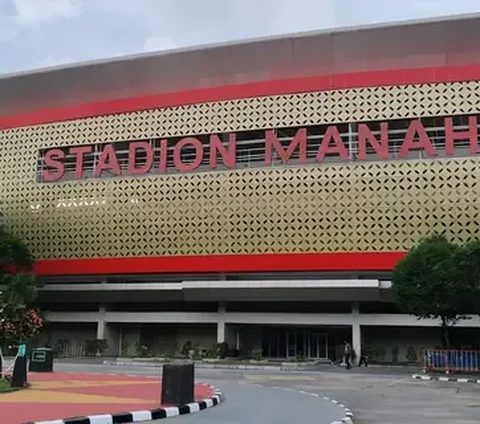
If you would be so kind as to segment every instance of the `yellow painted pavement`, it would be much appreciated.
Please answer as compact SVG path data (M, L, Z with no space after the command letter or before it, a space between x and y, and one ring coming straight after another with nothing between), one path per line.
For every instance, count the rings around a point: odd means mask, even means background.
M143 399L109 396L59 391L53 391L53 389L64 389L86 387L103 387L123 385L134 385L159 384L155 381L113 380L93 380L89 381L81 380L79 381L74 380L70 381L51 381L33 382L30 388L26 390L0 395L0 403L59 403L61 404L66 403L73 404L77 403L100 404L120 404L124 403L133 404L145 404L149 400Z

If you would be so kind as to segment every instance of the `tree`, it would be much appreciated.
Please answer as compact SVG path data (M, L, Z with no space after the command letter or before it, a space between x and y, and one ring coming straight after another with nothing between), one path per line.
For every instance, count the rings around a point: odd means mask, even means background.
M469 305L471 313L480 314L480 240L474 240L465 244L461 255L458 255L456 262L459 272L459 277L467 289L464 294L465 298L462 302Z
M460 320L467 318L465 314L471 312L473 307L471 285L463 281L459 263L465 260L465 248L449 242L443 235L434 235L422 240L410 250L406 256L395 267L392 280L392 290L396 303L403 312L413 315L420 319L440 319L442 332L442 343L444 348L450 348L449 329Z
M32 274L32 270L34 259L28 248L21 240L10 233L4 227L0 227L0 287L0 341L0 345L7 343L20 343L28 341L38 333L42 326L42 321L37 312L31 305L36 298L38 293L39 284Z

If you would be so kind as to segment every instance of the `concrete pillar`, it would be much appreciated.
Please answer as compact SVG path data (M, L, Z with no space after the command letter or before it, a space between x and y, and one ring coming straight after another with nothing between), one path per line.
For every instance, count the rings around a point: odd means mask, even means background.
M117 355L119 350L118 342L118 338L111 324L108 324L105 320L106 307L102 304L99 309L98 319L97 324L97 333L96 337L98 340L105 339L107 343L107 348L103 354L106 355Z
M361 340L361 328L360 324L358 324L360 312L358 303L354 303L352 306L352 347L357 356L356 357L355 362L357 365L360 359L362 341Z
M225 313L225 306L223 303L219 303L218 311L217 328L217 343L222 343L226 341L226 334Z

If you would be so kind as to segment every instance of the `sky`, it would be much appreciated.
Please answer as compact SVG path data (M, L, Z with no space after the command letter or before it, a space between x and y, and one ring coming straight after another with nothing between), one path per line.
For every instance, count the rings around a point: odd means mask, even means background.
M87 61L189 46L310 30L466 13L480 12L480 0L142 0L0 0L0 74L22 71Z

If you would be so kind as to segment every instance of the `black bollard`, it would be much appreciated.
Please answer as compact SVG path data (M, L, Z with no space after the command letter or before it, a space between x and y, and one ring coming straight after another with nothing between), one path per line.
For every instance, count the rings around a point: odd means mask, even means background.
M194 364L169 364L163 366L162 388L161 405L177 406L181 406L194 402Z
M11 388L24 388L27 384L27 360L26 356L18 356L15 361L12 377L11 384Z

